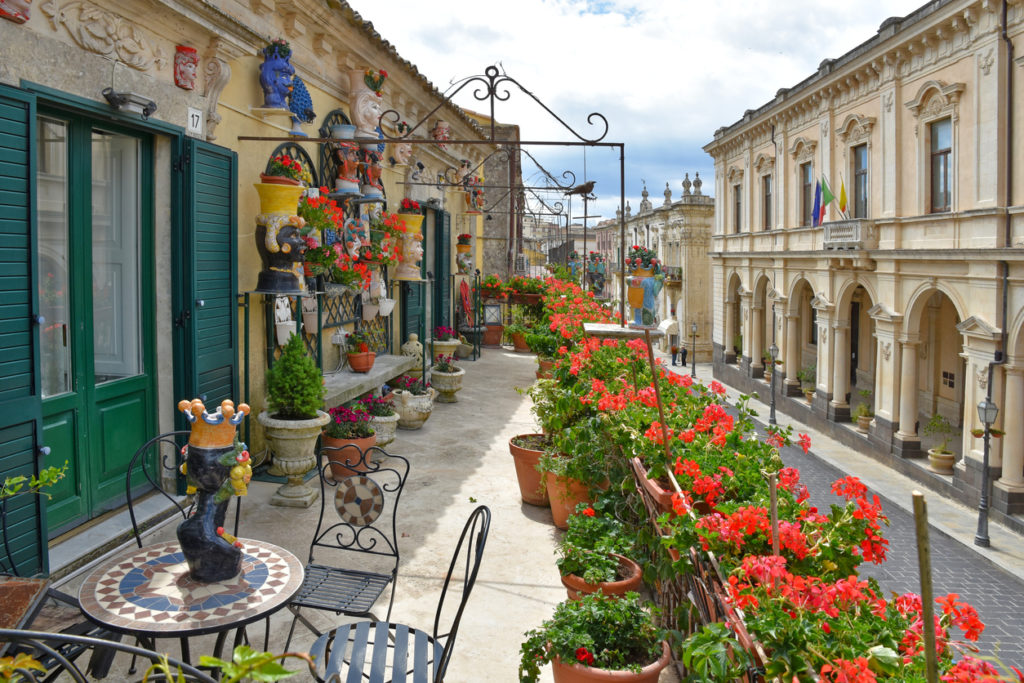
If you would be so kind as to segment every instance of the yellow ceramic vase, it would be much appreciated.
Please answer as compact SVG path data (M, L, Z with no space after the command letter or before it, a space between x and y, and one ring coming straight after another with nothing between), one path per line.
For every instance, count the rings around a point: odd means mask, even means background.
M421 234L421 228L424 218L423 214L394 214L396 218L405 228L405 235Z
M634 286L631 279L627 281L627 298L631 307L635 309L643 309L644 291L643 286ZM630 278L641 278L652 277L654 273L653 269L649 269L637 268L631 273Z
M265 183L255 183L254 186L259 194L261 214L275 214L296 215L299 199L306 187L300 185L288 185Z

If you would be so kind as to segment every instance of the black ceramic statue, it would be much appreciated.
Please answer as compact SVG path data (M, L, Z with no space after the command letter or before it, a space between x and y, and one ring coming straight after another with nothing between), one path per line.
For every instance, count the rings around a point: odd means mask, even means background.
M238 575L242 559L241 543L223 530L227 505L232 495L245 495L252 474L247 447L236 438L236 427L251 410L244 402L236 408L231 400L224 400L214 413L207 413L201 400L180 401L178 407L191 423L191 434L187 448L187 459L181 468L188 480L187 494L196 495L196 505L192 515L178 526L177 537L189 566L191 579L205 583L223 581Z

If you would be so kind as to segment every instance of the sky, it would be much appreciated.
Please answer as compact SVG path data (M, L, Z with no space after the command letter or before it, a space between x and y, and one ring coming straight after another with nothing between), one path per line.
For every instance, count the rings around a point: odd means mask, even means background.
M703 194L714 194L713 161L701 148L713 140L714 130L738 121L746 109L755 109L771 100L780 88L791 87L814 73L824 59L839 57L875 35L880 24L889 17L907 15L923 5L923 0L861 0L853 4L806 0L449 0L348 0L352 7L443 93L463 78L483 74L487 66L497 65L585 139L599 136L605 126L588 124L588 115L596 111L608 119L606 141L625 144L625 193L635 215L645 180L654 207L663 204L666 182L678 200L684 174L704 180ZM556 177L569 170L579 182L596 180L590 214L612 219L619 204L619 161L616 149L571 147L533 147L528 150ZM499 122L520 124L522 140L574 140L578 139L517 86L509 85L509 99L496 105L495 117ZM474 99L469 85L453 99L458 105L484 112L487 105ZM541 172L524 160L524 185L543 185ZM573 223L582 213L581 202L573 200Z

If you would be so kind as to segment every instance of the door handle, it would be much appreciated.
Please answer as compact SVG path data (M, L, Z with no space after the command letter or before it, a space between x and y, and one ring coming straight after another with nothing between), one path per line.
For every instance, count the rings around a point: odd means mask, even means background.
M187 310L183 310L176 318L174 322L175 327L181 328L185 327L188 321L191 317L191 313Z
M40 457L45 457L50 455L51 451L50 447L46 446L41 446L37 448L37 455Z
M44 316L40 314L36 314L32 316L32 321L37 325L41 326L45 324L46 320Z
M195 303L195 304L197 308L201 308L205 307L205 300L201 299L197 299Z

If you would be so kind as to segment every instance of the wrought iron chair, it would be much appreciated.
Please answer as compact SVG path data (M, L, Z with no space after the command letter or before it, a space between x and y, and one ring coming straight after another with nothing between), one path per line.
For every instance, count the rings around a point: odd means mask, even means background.
M127 504L135 540L139 548L143 548L142 539L142 529L135 513L136 498L152 489L161 495L177 509L183 519L187 518L191 510L191 503L183 505L181 500L170 494L164 487L164 478L174 479L179 476L179 468L184 459L181 451L187 442L191 431L165 432L152 438L140 447L132 456L126 477L125 492ZM235 497L235 508L233 533L237 537L240 514L241 497ZM148 486L143 487L135 473L141 474Z
M309 651L315 662L317 679L331 683L359 680L369 683L388 683L393 680L443 681L452 653L463 612L477 577L490 525L491 515L489 508L482 504L472 512L463 529L446 575L431 633L397 623L363 621L342 625L322 635ZM461 596L447 632L439 632L449 588L461 576Z
M43 596L25 616L21 626L27 629L49 625L60 629L60 636L90 636L102 644L121 640L121 634L99 627L83 617L77 598L52 587L47 582ZM13 532L8 525L13 520L8 505L12 498L0 499L0 532L3 538L3 554L0 558L0 573L19 578L19 564L9 542ZM48 652L42 653L43 665L51 665L55 662L62 661L72 662L82 655L86 648L73 642L65 642L52 653ZM104 678L108 673L114 653L111 649L96 648L86 670L95 678ZM38 678L47 681L53 680L56 675ZM4 649L0 648L0 654L11 654ZM22 651L16 644L12 652ZM0 637L0 643L4 643L4 638Z
M15 680L34 681L50 681L62 676L61 680L71 679L77 683L84 683L90 680L74 663L74 657L69 658L66 653L70 651L80 653L91 649L96 655L106 651L112 655L119 651L157 663L166 656L143 648L82 635L24 630L0 629L0 642L11 642L19 651L32 655L46 670L41 671L24 668L16 670L22 677ZM176 681L180 680L192 683L215 683L216 679L189 665L167 656L166 662ZM182 677L178 679L178 671Z
M303 584L288 608L294 615L285 646L287 652L298 620L319 637L323 633L300 612L302 608L319 609L349 616L378 618L370 611L390 584L390 595L385 620L390 618L399 563L398 537L396 523L397 506L409 471L409 463L406 458L388 453L374 446L363 452L354 444L340 448L324 447L320 452L322 465L319 472L321 490L319 519L310 548ZM319 563L314 556L319 548L331 555L332 564ZM377 565L368 569L367 562Z

